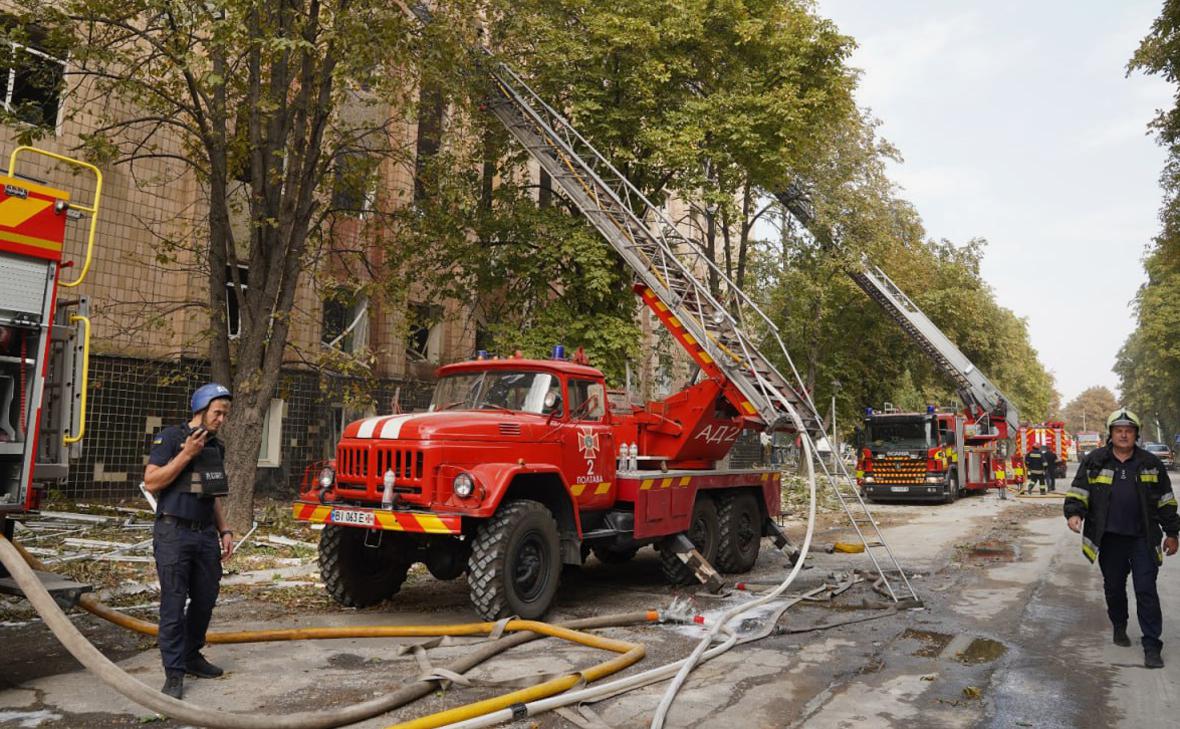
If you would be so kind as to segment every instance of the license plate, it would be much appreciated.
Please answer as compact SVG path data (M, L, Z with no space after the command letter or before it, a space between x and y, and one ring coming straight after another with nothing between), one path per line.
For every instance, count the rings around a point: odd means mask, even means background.
M372 512L334 509L331 514L331 522L337 524L344 524L370 526L374 525L374 518Z
M891 489L892 492L908 492L910 487L906 486L892 486Z

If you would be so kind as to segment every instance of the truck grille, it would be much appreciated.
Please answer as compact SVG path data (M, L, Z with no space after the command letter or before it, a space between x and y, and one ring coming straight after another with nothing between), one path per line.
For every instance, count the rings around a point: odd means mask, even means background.
M896 484L923 482L927 474L926 462L922 459L914 459L907 456L887 456L874 459L872 472L875 482L885 484L898 483Z
M384 473L392 471L395 477L395 491L410 501L420 502L423 497L423 477L426 470L424 452L417 448L374 443L359 445L339 445L337 452L337 471L338 487L343 495L377 501L382 498Z

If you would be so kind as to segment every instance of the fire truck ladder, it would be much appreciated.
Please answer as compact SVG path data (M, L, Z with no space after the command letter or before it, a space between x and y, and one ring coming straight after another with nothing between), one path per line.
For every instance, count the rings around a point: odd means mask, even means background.
M690 352L706 372L715 368L739 393L726 393L742 415L759 417L768 428L795 429L789 416L791 406L802 415L804 429L816 436L824 430L807 396L798 391L761 350L753 333L760 332L778 341L777 327L745 293L710 260L696 243L684 236L662 210L649 201L556 111L548 105L511 69L501 64L490 73L496 92L488 107L633 270L642 286L651 292L689 336L685 339L704 352ZM716 280L719 293L715 296L706 280Z
M535 93L512 69L500 63L490 73L496 92L487 107L631 267L643 285L671 314L673 325L679 324L706 355L692 354L707 372L713 364L744 399L743 415L757 415L768 428L795 429L790 411L798 412L808 436L819 435L825 430L812 400L795 371L796 389L765 355L750 332L759 331L779 345L785 362L791 361L775 325L755 303L689 239L680 233L666 214L643 195L557 112ZM922 604L843 465L833 474L819 461L880 578L880 586L894 601L917 606ZM716 297L705 280L716 281L720 294ZM783 548L786 536L778 533L775 540Z
M944 373L954 381L965 404L974 406L986 413L1002 417L1008 425L1008 437L1015 437L1019 426L1019 414L1017 409L996 387L941 331L880 268L866 263L860 271L854 271L849 274L862 290L885 309Z

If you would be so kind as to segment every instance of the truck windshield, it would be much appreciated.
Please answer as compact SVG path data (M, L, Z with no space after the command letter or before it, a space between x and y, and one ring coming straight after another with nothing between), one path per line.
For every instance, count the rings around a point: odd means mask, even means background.
M927 448L931 446L929 427L928 423L921 421L911 422L875 422L870 424L867 433L869 445L879 447L916 448Z
M562 413L560 380L548 373L516 371L486 371L445 376L437 382L429 411L476 409L503 409L540 414Z

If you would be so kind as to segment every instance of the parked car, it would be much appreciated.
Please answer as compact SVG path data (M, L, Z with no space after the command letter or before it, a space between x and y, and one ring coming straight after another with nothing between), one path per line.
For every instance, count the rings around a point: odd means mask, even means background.
M1167 469L1171 470L1175 468L1174 454L1171 448L1164 443L1150 442L1145 444L1145 449L1157 456L1164 464Z

